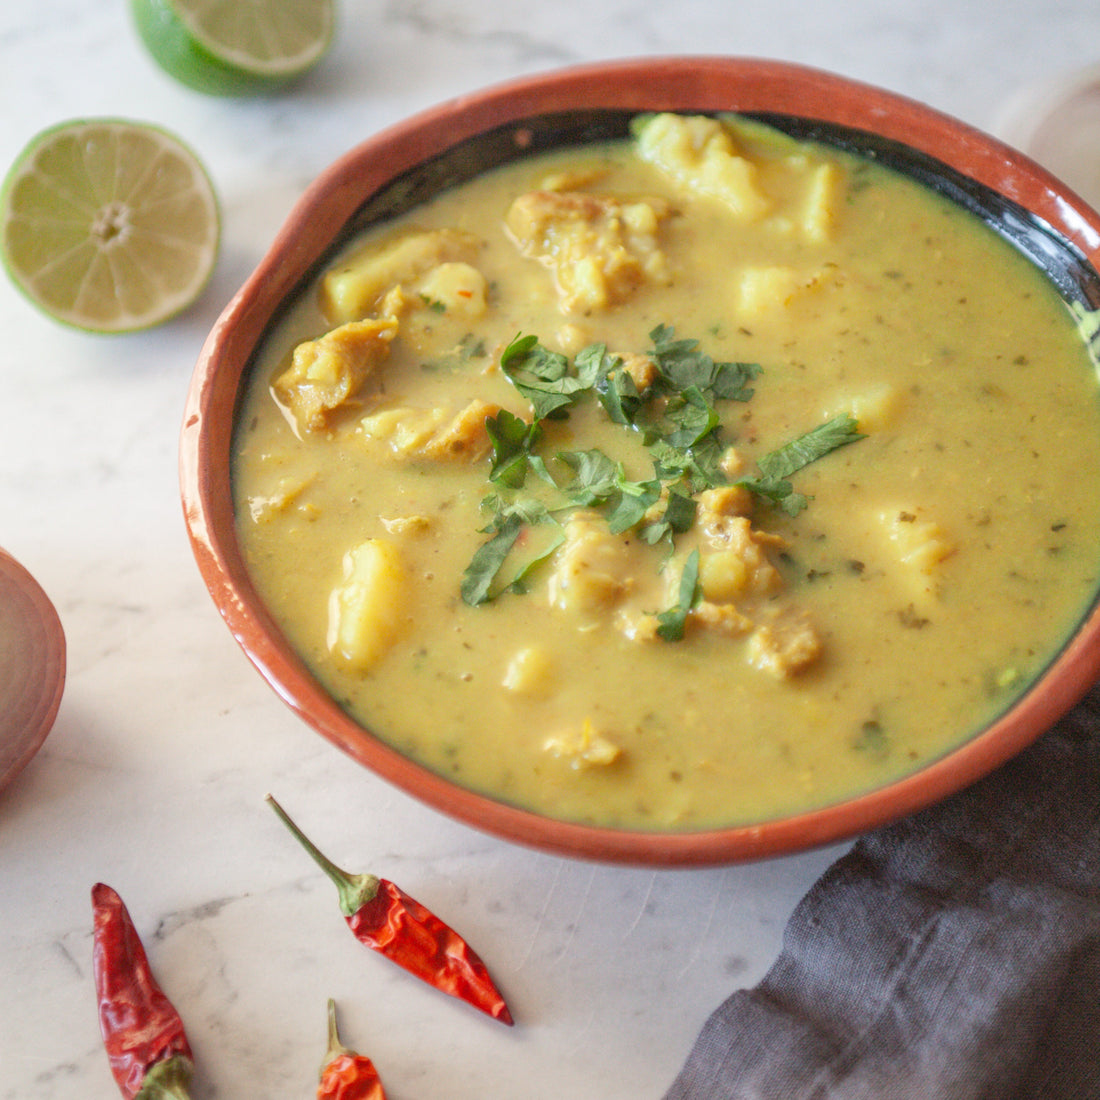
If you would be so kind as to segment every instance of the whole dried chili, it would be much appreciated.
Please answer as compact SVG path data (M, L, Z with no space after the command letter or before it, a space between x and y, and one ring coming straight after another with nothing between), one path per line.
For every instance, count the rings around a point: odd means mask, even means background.
M483 961L458 933L389 880L369 874L350 874L337 867L312 844L271 795L266 800L315 861L335 884L339 894L341 911L356 938L439 990L463 1000L505 1024L512 1025L513 1018L502 996L494 984Z
M94 923L93 966L101 1031L112 1072L125 1100L190 1100L188 1089L192 1074L192 1052L179 1015L153 977L142 942L117 891L99 882L92 889Z
M334 1000L328 999L328 1048L321 1072L316 1100L386 1100L381 1080L373 1063L370 1058L347 1048L341 1042L338 1033Z

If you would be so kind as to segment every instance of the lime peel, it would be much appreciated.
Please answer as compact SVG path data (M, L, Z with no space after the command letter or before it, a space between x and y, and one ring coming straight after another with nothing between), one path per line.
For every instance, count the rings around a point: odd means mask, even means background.
M35 305L57 321L90 332L117 333L148 329L182 312L198 298L214 271L220 240L220 214L213 183L195 153L175 136L152 124L117 118L89 118L58 123L33 137L9 170L0 189L0 255L14 283Z
M205 94L235 96L264 93L278 90L311 70L326 54L331 44L335 16L333 0L131 0L131 12L143 44L160 67L181 83Z

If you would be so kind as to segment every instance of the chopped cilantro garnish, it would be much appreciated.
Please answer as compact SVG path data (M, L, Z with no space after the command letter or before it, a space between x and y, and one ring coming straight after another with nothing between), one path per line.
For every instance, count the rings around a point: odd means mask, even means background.
M491 586L513 547L523 526L523 519L517 514L508 514L493 526L493 536L478 548L463 575L460 590L463 601L470 606L477 606L489 600Z
M540 502L529 499L506 503L497 498L487 498L486 504L497 512L487 530L492 536L478 548L463 575L460 590L463 601L471 606L477 606L491 600L503 591L522 592L527 576L554 552L563 540L564 536L557 524ZM525 529L536 524L549 524L553 530L553 536L518 569L510 582L493 592L494 584Z
M752 398L753 390L748 384L759 375L761 368L758 364L739 362L716 362L698 349L698 342L690 339L676 339L674 329L660 324L648 334L654 343L653 356L668 392L681 393L694 388L713 398L746 401Z
M787 478L792 474L836 449L863 438L855 419L847 415L840 415L760 458L757 464L763 476L759 478L746 477L738 479L738 483L770 501L790 516L797 515L806 505L808 500L801 494L794 492Z
M497 415L486 418L485 424L492 448L490 480L514 489L521 488L524 484L532 450L541 436L541 427L537 420L530 424L507 410L501 410Z
M758 462L759 469L769 478L785 478L836 449L862 438L856 420L848 415L839 415L811 430L780 448L765 455Z
M569 360L563 354L546 349L534 336L519 336L501 354L501 367L517 390L532 403L537 420L560 416L588 388L582 380L569 372Z
M556 455L574 471L574 478L562 489L579 506L589 506L606 501L614 492L620 479L624 476L621 465L614 462L599 449L582 451L560 452Z
M660 496L660 483L656 481L637 482L627 479L621 463L616 463L597 449L579 452L561 452L556 456L574 470L574 478L562 488L572 502L580 506L606 506L608 526L613 533L620 533L636 526Z
M486 542L476 552L463 577L461 592L466 603L478 605L505 591L524 591L524 580L560 543L563 536L551 511L580 507L600 509L612 534L634 530L649 544L672 540L693 526L697 506L693 494L731 482L721 466L726 447L716 401L749 401L761 366L742 362L716 362L692 340L678 339L671 327L659 325L650 332L652 374L641 387L620 358L600 343L586 347L572 359L543 347L534 335L518 335L501 354L501 367L518 392L533 405L531 423L505 410L485 420L492 450L489 477L503 492L487 495L482 505L493 513ZM597 449L558 452L554 457L570 469L573 476L560 485L537 450L543 438L542 421L568 417L572 406L585 399L596 399L611 421L637 433L653 464L654 477L636 482L626 477L623 465ZM736 482L792 516L806 506L806 498L793 490L788 478L806 465L861 436L852 417L839 416L759 459L759 476L738 478ZM686 616L698 598L699 554L695 550L685 566L677 606L661 614L660 637L673 640L682 636ZM508 585L496 582L524 529L548 523L557 528L552 545L533 556ZM531 499L511 500L507 495L523 488L531 470L562 500L552 506Z
M693 550L686 560L680 579L677 602L673 607L658 614L657 634L666 641L680 641L683 637L688 615L699 599L699 570L700 556L698 550Z

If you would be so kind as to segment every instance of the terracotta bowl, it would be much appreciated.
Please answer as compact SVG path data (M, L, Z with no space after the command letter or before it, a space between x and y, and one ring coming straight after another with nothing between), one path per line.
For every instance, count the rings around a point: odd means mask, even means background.
M485 168L531 151L571 142L623 134L629 114L649 110L752 112L795 133L870 154L926 182L976 213L1044 269L1065 299L1093 310L1100 305L1100 215L1036 164L986 135L913 101L827 73L783 63L738 58L686 57L630 60L590 65L525 78L452 100L365 140L325 171L306 191L255 272L229 304L204 345L190 389L182 433L181 493L195 556L215 603L249 659L284 700L311 726L355 759L439 811L499 837L562 855L654 866L684 866L742 861L809 848L853 835L939 800L991 771L1028 745L1079 699L1100 674L1100 610L1094 607L1039 681L1009 712L947 756L896 782L837 805L754 825L701 832L661 834L598 828L548 819L461 788L394 751L350 718L318 684L280 632L252 587L235 533L229 461L235 412L254 353L273 319L349 235Z

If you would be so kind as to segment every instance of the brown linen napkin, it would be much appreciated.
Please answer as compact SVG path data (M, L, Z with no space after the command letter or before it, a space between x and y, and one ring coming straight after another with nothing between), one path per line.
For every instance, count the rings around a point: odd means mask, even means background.
M800 903L787 926L780 955L759 986L732 994L708 1019L666 1100L1100 1100L1100 685L1032 747L984 780L943 803L868 834L826 872Z

